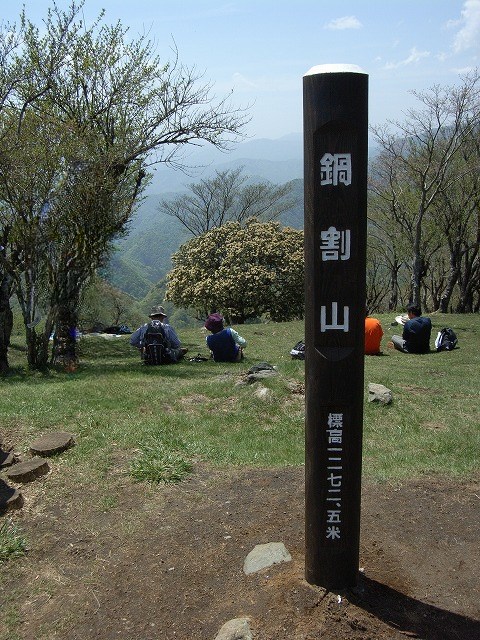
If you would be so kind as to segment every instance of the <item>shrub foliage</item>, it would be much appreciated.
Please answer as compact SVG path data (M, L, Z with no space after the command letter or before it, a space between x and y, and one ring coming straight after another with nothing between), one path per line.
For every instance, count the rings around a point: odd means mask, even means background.
M166 299L181 307L195 309L200 318L213 311L221 311L231 321L242 323L251 318L267 315L277 322L302 317L304 306L304 277L303 232L271 222L261 222L252 218L243 226L236 222L230 222L192 239L183 245L172 257L174 267L167 276Z

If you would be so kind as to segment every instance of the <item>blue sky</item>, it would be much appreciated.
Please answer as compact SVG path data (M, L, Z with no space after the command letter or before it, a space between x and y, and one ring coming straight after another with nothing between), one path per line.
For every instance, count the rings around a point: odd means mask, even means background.
M352 64L360 66L369 76L369 118L371 124L381 124L388 120L402 120L405 110L416 105L410 90L423 91L436 84L444 86L458 83L460 74L480 65L480 0L230 0L114 0L85 0L84 18L89 23L104 7L108 23L119 20L130 29L132 36L147 31L163 59L171 59L173 41L177 46L181 62L188 66L196 66L213 85L215 93L220 96L233 89L233 99L238 106L251 105L252 119L247 133L252 137L276 138L302 131L302 77L312 67L325 64ZM1 20L15 22L24 4L29 18L40 25L52 0L1 0ZM69 1L57 0L57 6L67 8Z

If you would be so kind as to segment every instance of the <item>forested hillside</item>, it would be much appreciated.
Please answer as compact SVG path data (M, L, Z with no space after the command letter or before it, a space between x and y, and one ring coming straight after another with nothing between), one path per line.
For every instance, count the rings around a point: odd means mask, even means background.
M138 299L144 298L152 286L162 279L171 268L171 255L191 236L178 220L158 210L160 200L177 194L168 194L164 195L150 195L145 198L134 217L128 235L116 242L116 250L103 274L116 287ZM292 181L292 195L296 203L294 207L280 216L279 221L282 225L299 229L303 228L303 180L296 179Z

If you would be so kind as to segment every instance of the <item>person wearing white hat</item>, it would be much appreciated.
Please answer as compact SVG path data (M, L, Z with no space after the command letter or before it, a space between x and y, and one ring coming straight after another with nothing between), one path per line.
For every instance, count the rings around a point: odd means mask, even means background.
M152 307L149 317L152 320L159 320L162 324L163 330L168 343L168 346L173 355L174 361L178 361L187 353L188 349L182 347L179 339L174 329L167 321L167 316L163 307L159 305ZM146 323L140 327L131 335L130 344L138 349L142 349L144 344L144 339L149 323Z

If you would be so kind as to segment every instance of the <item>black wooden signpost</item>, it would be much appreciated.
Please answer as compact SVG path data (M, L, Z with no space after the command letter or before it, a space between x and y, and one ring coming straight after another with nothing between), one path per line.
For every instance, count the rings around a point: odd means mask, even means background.
M357 67L350 65L326 65L312 68L304 77L304 140L306 312L305 325L306 358L306 559L305 574L308 582L330 589L342 590L357 585L359 561L361 474L364 377L364 352L367 166L368 152L368 76Z

